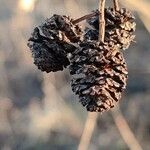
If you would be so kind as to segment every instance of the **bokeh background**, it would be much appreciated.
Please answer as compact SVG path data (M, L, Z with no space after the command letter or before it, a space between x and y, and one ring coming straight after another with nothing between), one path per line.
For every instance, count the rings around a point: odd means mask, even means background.
M91 12L92 10L97 9L98 4L98 0L0 0L0 150L76 150L80 142L80 138L83 130L87 114L86 110L79 104L78 99L72 92L69 84L70 78L68 70L61 72L47 74L40 71L34 66L30 51L27 45L27 41L34 27L39 24L54 13L71 15L73 18L77 18ZM137 26L136 35L136 41L124 54L128 65L129 75L128 85L123 97L119 104L120 108L119 115L126 121L128 128L123 129L124 123L119 121L115 115L110 111L98 116L94 132L88 150L126 150L130 149L128 144L132 144L125 141L124 136L121 136L127 133L126 129L130 128L132 135L128 138L135 138L136 140L143 150L150 150L150 33L150 15L149 11L150 7L150 0L120 0L123 6L133 10L136 17ZM112 5L112 0L107 0L107 6ZM117 129L119 125L121 128Z

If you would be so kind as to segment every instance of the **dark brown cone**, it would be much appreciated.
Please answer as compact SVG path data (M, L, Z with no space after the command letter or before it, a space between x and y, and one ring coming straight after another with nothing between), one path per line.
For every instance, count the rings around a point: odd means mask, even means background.
M52 32L50 36L50 32L49 31L49 36L46 37L40 34L40 32L39 28L35 28L31 38L30 37L28 45L31 50L33 58L34 58L34 64L42 71L46 71L47 73L53 71L53 72L62 70L70 64L68 59L67 56L67 52L64 50L68 48L69 45L70 47L72 46L67 43L65 45L65 42L59 40L53 40L53 37L55 37L55 39L57 39L56 33ZM72 47L74 48L73 45Z
M133 33L135 30L136 24L134 21L135 19L131 12L124 8L123 8L118 11L114 11L114 9L110 8L106 8L105 11L106 31L105 29L105 41L110 41L110 40L114 42L118 47L119 48L124 50L128 48L130 44L134 39L135 37L133 34ZM95 16L87 20L87 21L91 26L95 28L94 30L86 32L86 39L90 39L90 36L87 36L91 34L91 32L95 34L97 33L97 35L95 38L97 37L98 40L98 34L99 33L94 31L96 30L98 31L99 29L99 15L97 12L97 16Z
M73 77L72 84L71 82L73 92L80 96L79 97L81 104L86 107L88 111L95 111L102 112L109 109L114 106L117 101L120 100L122 91L125 89L127 80L127 73L128 75L126 64L122 54L115 45L111 42L103 44L103 43L85 41L85 42L80 43L80 47L73 52L70 61L71 63L70 68L70 72Z
M66 16L62 16L54 14L51 18L50 18L46 20L43 24L38 27L35 28L29 40L29 41L28 45L31 50L33 58L34 58L34 64L42 71L46 71L47 73L52 71L54 72L62 70L67 67L70 63L67 57L68 53L69 53L75 50L75 46L71 43L79 42L81 34L82 33L80 27L77 25L73 25L72 21L74 21L72 19Z

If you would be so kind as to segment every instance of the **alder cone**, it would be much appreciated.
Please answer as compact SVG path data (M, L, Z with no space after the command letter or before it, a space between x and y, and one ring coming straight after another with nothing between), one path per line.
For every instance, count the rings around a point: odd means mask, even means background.
M118 11L114 11L114 9L112 8L106 8L105 11L106 30L105 31L105 41L110 41L110 40L114 42L118 47L119 48L124 50L128 48L129 47L131 42L134 40L135 36L135 35L132 34L134 33L136 26L135 19L132 13L126 9L124 8L122 8ZM97 10L97 15L89 19L87 19L88 24L92 26L94 29L98 31L99 29L99 14ZM98 38L98 32L96 37Z
M34 59L34 63L41 71L45 71L48 73L52 71L54 72L57 71L63 70L63 68L65 68L70 64L68 59L67 57L67 53L65 52L65 48L64 43L59 42L61 41L56 41L48 38L41 35L40 36L40 32L39 28L35 28L31 38L28 40L30 41L28 44L29 48L31 49L32 55Z
M74 51L75 47L72 43L72 42L76 42L81 39L80 38L81 34L81 30L79 26L78 25L74 25L70 22L73 20L66 16L54 15L52 17L48 19L41 25L40 26L35 28L29 40L29 41L28 45L31 50L33 58L34 58L34 63L41 71L45 71L48 73L52 71L54 72L63 70L65 68L70 64L68 59L67 56L70 52Z
M114 107L115 103L121 98L121 95L126 86L128 72L127 71L127 67L124 59L122 54L115 45L114 43L110 42L104 43L106 44L93 41L86 41L88 40L81 42L78 48L72 53L72 57L70 59L71 64L70 65L70 73L73 77L71 85L72 89L75 94L79 95L80 103L88 109L86 110L93 112L93 111L102 112L111 108Z

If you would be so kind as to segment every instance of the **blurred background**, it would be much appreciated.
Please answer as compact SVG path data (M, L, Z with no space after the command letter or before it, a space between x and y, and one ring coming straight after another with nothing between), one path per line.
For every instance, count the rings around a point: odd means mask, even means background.
M80 17L88 13L97 8L98 4L98 0L7 0L0 0L0 150L76 150L79 144L81 135L83 130L87 114L86 109L84 109L78 101L78 99L72 92L69 84L70 82L70 77L67 69L63 72L51 73L49 74L43 73L37 69L33 62L29 48L27 46L27 41L31 33L35 26L40 24L54 13L70 15L74 18ZM131 130L134 136L143 150L149 150L150 148L150 94L150 15L149 11L150 7L150 0L120 0L123 6L127 7L133 11L136 17L137 26L136 35L136 42L124 53L128 65L129 75L128 85L123 97L119 104L121 111L128 126ZM110 110L109 112L99 115L93 134L91 142L89 146L89 150L126 150L130 149L126 142L122 136L126 131L118 130L117 120ZM112 0L107 0L107 6L112 5Z

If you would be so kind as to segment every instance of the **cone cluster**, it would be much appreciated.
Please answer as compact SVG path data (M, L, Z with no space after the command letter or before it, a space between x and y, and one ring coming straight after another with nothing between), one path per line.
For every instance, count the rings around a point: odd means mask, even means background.
M122 50L127 49L134 38L133 32L135 31L135 26L134 17L131 12L125 9L120 9L119 11L115 11L111 8L105 8L105 15L106 26L105 35L105 43L98 41L99 29L99 15L98 11L94 11L97 13L94 17L87 19L89 26L84 29L80 29L79 25L74 25L73 21L70 17L57 15L53 15L50 19L48 19L40 26L35 28L30 39L28 45L31 49L34 60L35 65L37 65L40 70L48 72L54 71L53 72L62 70L68 66L72 79L71 86L74 93L78 96L80 101L82 105L86 107L88 111L92 111L103 112L112 108L121 97L122 93L126 87L128 75L127 66L123 56Z

